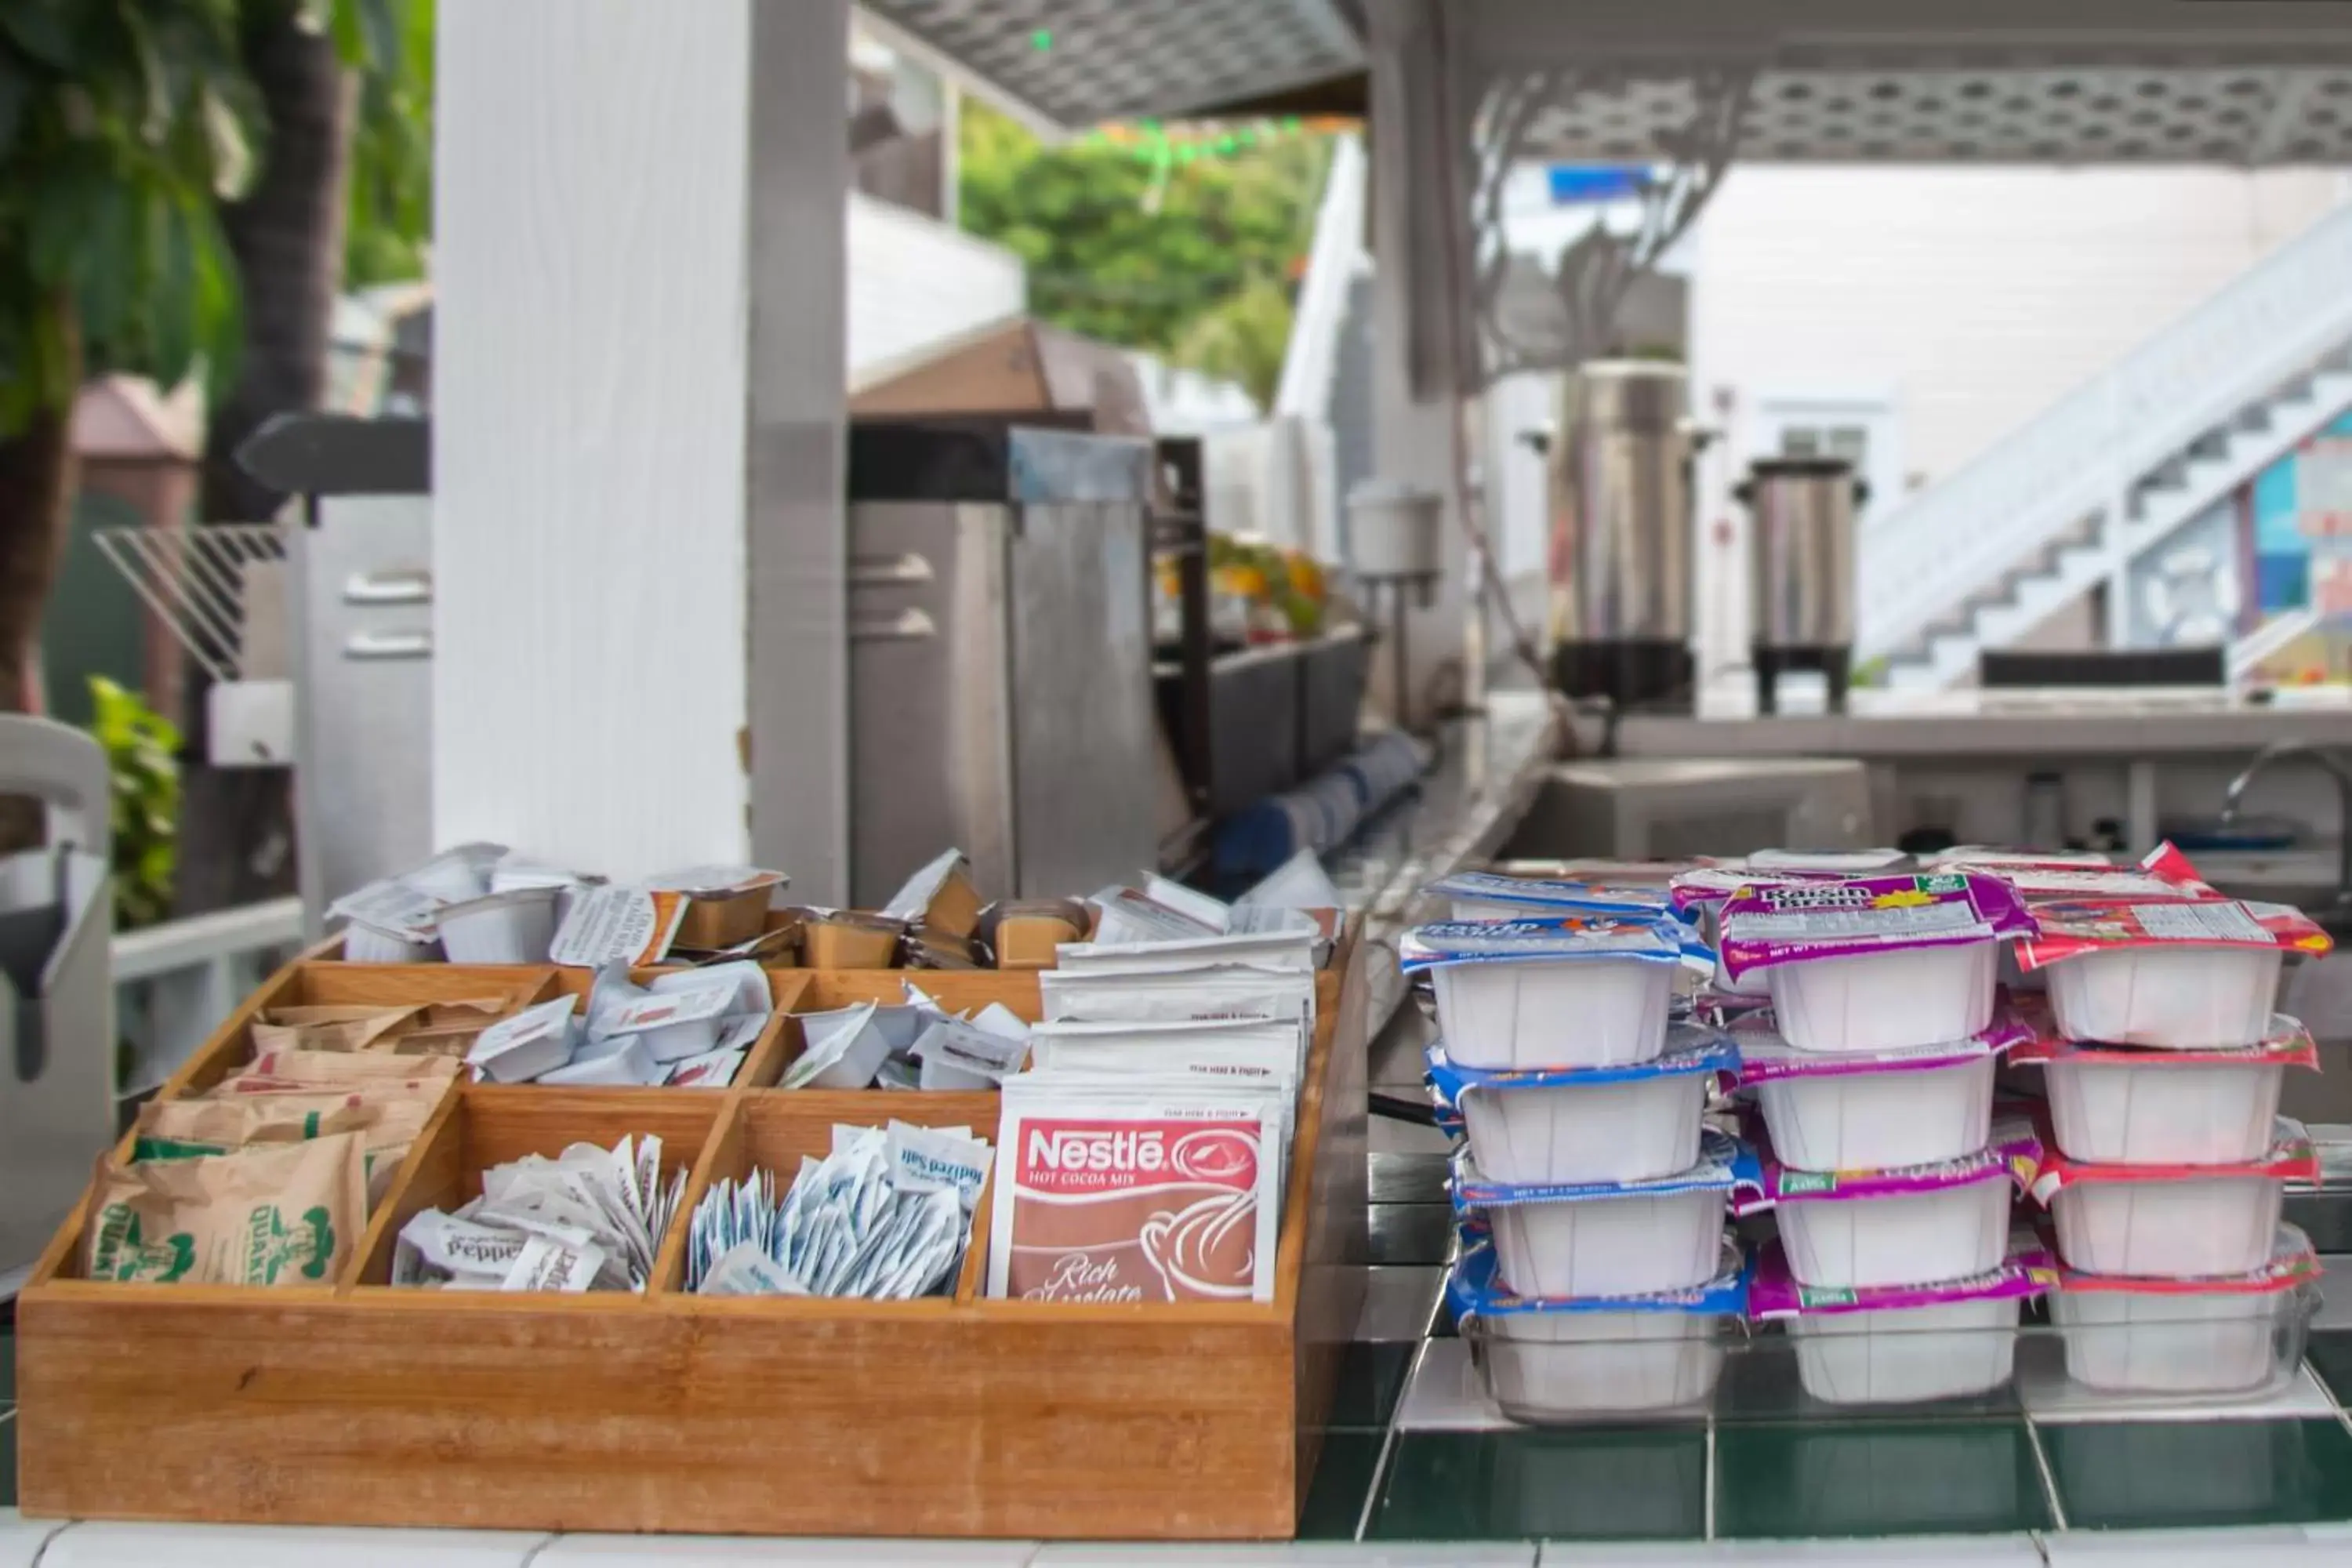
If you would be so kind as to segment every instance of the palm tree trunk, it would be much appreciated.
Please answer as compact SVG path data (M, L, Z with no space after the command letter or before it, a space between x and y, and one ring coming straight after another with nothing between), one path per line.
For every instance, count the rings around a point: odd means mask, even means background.
M64 406L39 410L20 432L0 440L0 711L21 712L34 708L34 675L43 610L59 563L75 483L71 429L73 408L69 398ZM0 854L41 843L44 834L43 807L27 797L0 795ZM79 386L81 358L78 317L70 300L61 296L50 301L68 359L66 385Z
M357 89L330 39L297 26L293 5L248 5L243 57L264 103L270 131L261 178L246 199L224 213L224 226L242 278L246 338L239 383L209 420L203 503L205 521L266 521L285 500L237 468L234 452L261 424L278 413L319 408L325 394L333 310L342 274L348 154ZM291 890L294 870L289 771L282 769L215 769L205 764L205 680L191 672L176 909L184 915L244 903Z

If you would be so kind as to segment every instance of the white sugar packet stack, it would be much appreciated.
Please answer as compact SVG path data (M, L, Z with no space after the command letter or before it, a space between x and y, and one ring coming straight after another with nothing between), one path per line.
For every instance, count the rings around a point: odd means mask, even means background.
M805 1157L781 1203L770 1171L714 1184L690 1219L688 1284L700 1294L782 1294L902 1300L935 1292L953 1280L969 1236L970 1217L987 1178L992 1151L967 1127L931 1129L893 1121L883 1130L836 1125L831 1152L822 1161Z
M399 1234L392 1270L392 1284L456 1289L537 1290L642 1289L649 1279L656 1255L683 1198L686 1172L661 1179L661 1139L624 1137L611 1151L586 1142L570 1145L552 1160L534 1155L482 1172L482 1194L450 1214L430 1209L413 1217Z

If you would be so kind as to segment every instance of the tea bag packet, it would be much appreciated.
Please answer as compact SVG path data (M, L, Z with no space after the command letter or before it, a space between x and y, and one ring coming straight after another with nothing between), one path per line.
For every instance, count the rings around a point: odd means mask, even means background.
M928 1129L893 1122L887 1130L835 1125L831 1150L823 1161L803 1156L791 1186L779 1203L772 1173L757 1170L742 1181L714 1184L689 1223L688 1286L703 1294L775 1293L901 1300L937 1292L951 1283L968 1236L970 1214L989 1171L989 1146L964 1129Z
M920 1064L919 1087L926 1090L991 1090L999 1087L1005 1077L1020 1070L1029 1053L1026 1039L1008 1037L952 1018L931 1023L914 1043L910 1053Z
M332 1286L365 1226L366 1185L362 1142L355 1133L337 1133L280 1145L257 1146L215 1156L137 1161L103 1172L93 1207L85 1268L92 1280L268 1286Z
M587 1142L569 1145L553 1159L534 1155L482 1172L482 1194L452 1215L429 1210L414 1216L401 1233L393 1282L431 1287L526 1291L643 1289L683 1194L687 1176L682 1169L666 1182L660 1177L661 1139L625 1137L610 1151Z

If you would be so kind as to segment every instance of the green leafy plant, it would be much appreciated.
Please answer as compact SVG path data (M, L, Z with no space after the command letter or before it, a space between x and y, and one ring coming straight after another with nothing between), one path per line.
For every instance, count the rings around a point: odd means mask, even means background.
M105 677L89 679L94 714L91 731L108 756L110 776L111 856L117 930L127 930L162 921L170 911L177 861L181 786L177 753L182 741L178 729L135 694Z
M1119 346L1171 353L1198 318L1259 281L1292 278L1308 246L1331 146L1326 135L1297 135L1252 148L1236 156L1186 161L1161 170L1124 147L1088 140L1048 148L1013 120L967 97L959 124L960 220L964 228L1018 253L1027 267L1031 310L1043 320ZM1264 326L1270 301L1262 294L1242 309L1244 332Z

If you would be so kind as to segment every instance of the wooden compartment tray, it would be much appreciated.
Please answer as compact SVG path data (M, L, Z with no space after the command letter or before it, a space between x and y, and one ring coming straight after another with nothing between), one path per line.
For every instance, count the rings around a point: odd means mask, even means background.
M726 1090L461 1086L425 1128L342 1276L330 1288L122 1285L80 1279L81 1213L55 1237L17 1303L20 1506L30 1516L573 1531L1045 1538L1287 1538L1293 1534L1364 1286L1364 977L1325 974L1281 1227L1276 1298L1268 1304L1064 1305L985 1299L986 1195L952 1297L894 1303L685 1294L685 1223L673 1226L644 1294L447 1293L388 1286L393 1238L414 1212L464 1201L489 1163L656 1132L667 1165L690 1171L684 1215L713 1181L825 1152L835 1122L968 1124L995 1142L995 1095L769 1089L800 1042L788 1014L903 995L898 972L778 972L777 1019L737 1086ZM531 998L568 984L559 972L298 963L271 979L165 1088L193 1093L239 1060L254 1008L299 1000L404 1001L480 994L485 976L504 976ZM1034 974L978 973L920 977L944 1005L959 1009L997 1000L1033 1019L1039 1009Z

